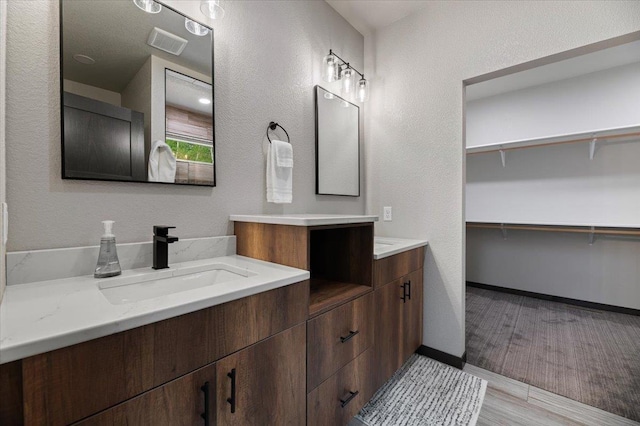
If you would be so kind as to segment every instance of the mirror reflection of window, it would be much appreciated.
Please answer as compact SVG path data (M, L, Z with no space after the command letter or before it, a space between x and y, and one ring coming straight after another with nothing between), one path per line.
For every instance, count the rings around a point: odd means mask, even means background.
M211 186L215 185L212 76L213 30L169 8L153 2L140 2L160 6L148 11L131 0L61 0L61 62L63 85L63 178L175 183ZM197 95L194 102L185 100L187 92Z
M165 142L171 148L176 160L176 172L175 181L179 183L212 184L214 159L213 144L213 122L212 89L211 85L185 74L166 69L165 86Z

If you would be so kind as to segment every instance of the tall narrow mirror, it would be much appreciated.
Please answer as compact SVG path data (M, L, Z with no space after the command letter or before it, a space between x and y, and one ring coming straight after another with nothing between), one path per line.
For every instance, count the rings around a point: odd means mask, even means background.
M61 59L63 132L62 137L62 177L66 179L81 179L168 183L215 186L215 158L213 76L213 30L192 20L161 3L150 0L61 0Z
M316 85L316 193L322 195L360 196L359 114L359 107L328 91Z

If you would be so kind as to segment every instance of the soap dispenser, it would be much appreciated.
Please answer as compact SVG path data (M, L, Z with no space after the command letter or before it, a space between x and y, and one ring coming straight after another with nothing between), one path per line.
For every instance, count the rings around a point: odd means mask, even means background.
M99 256L94 275L95 278L102 278L114 276L122 274L117 254L115 236L112 232L114 221L107 220L102 222L104 229L104 233L101 238Z

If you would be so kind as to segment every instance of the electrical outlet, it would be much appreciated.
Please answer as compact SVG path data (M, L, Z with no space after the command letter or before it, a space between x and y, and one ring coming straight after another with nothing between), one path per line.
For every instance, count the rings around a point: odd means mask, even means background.
M392 221L392 208L393 207L387 206L383 208L383 220L386 221Z

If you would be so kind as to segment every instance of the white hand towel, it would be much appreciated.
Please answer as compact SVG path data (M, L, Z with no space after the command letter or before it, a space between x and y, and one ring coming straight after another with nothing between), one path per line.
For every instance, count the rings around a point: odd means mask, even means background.
M163 140L156 140L153 144L150 151L148 165L148 180L152 182L167 182L174 183L175 181L176 167L176 160L170 147Z
M293 152L291 144L286 142L276 140L272 140L268 147L266 175L267 189L267 201L274 203L292 203L292 183L293 161Z

